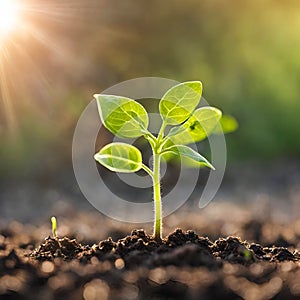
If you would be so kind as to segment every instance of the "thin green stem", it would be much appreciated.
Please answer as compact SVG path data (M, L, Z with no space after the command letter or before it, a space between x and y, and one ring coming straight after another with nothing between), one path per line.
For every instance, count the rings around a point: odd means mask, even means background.
M155 240L160 241L162 238L162 207L161 198L160 177L160 154L158 154L154 149L153 154L153 178L154 208L155 215L154 222L154 236Z
M166 144L169 139L169 138L170 137L166 136L161 140L160 147L160 152L162 148L163 150L163 146Z
M157 140L159 145L164 136L164 131L167 125L164 120L162 124L157 138Z
M150 144L152 149L153 157L153 170L144 165L143 164L143 169L152 177L153 185L154 210L154 231L153 236L156 241L161 241L162 237L162 206L161 197L160 174L160 169L161 157L160 152L162 148L161 144L164 137L164 131L167 124L163 121L162 125L158 134L157 138L152 135L153 134L148 134L145 136Z
M147 166L144 164L143 163L142 168L145 172L146 171L153 179L154 174L152 170Z
M144 137L148 140L150 140L154 142L156 141L156 137L150 132L149 131L145 131L145 133Z
M156 147L157 142L157 138L149 132L145 134L144 137L149 143L152 149Z

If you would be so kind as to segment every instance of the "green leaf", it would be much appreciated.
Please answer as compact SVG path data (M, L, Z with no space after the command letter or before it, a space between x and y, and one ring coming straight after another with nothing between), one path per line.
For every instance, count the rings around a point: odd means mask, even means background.
M172 128L169 133L168 136L174 144L186 144L198 142L204 139L211 134L222 116L222 112L218 109L213 107L203 107L196 110L192 115L185 123L180 126Z
M178 154L179 153L171 152L164 152L163 155L164 160L168 162L173 162L176 164L180 164L184 167L189 168L202 168L206 167L206 164L197 162L198 161L193 160L190 158L182 156L181 158Z
M95 160L110 170L115 172L132 173L137 171L142 168L142 156L140 150L133 146L125 143L112 143L107 145L103 148L94 156Z
M197 106L200 101L202 93L202 83L198 81L193 81L189 82L185 82L177 85L168 90L162 98L159 104L160 113L165 123L169 125L176 125L180 124L186 120L190 116Z
M221 119L220 120L220 126L217 126L213 131L214 134L225 134L233 132L237 130L238 128L238 123L236 119L233 116L229 115L223 115Z
M166 155L170 153L179 155L185 158L191 159L192 161L198 163L199 165L199 167L204 166L206 166L214 170L216 170L215 169L207 159L194 150L184 145L175 145L163 150L165 151L161 154L163 155L166 154Z
M146 133L149 121L147 112L142 105L135 101L129 98L111 95L98 94L94 96L97 101L98 108L101 120L105 127L118 137L133 138L141 136Z

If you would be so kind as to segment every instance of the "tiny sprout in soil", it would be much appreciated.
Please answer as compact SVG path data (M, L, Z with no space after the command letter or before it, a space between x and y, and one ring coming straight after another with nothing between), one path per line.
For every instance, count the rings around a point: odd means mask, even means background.
M53 238L57 238L57 222L56 217L52 216L54 217L51 217L52 231Z
M202 92L202 83L198 81L191 81L179 84L173 87L166 92L159 103L159 111L162 119L162 123L159 132L156 137L148 129L148 125L149 121L148 114L144 107L133 99L120 96L100 94L95 95L101 120L105 127L116 136L123 138L133 138L144 137L149 143L152 149L153 161L153 165L149 166L145 165L142 160L142 154L139 149L132 145L118 142L109 144L104 147L94 156L95 160L110 170L116 172L130 173L138 171L142 169L151 176L153 184L154 216L154 238L159 242L162 238L162 210L160 176L160 166L162 157L166 158L173 155L185 158L194 163L192 164L201 167L205 166L214 170L214 166L203 156L186 145L204 140L208 136L213 133L219 133L221 129L215 129L221 127L225 133L235 130L237 126L235 120L229 116L222 116L222 112L216 108L207 106L205 107L197 108L201 98ZM164 133L169 126L168 134ZM219 122L222 126L216 126Z

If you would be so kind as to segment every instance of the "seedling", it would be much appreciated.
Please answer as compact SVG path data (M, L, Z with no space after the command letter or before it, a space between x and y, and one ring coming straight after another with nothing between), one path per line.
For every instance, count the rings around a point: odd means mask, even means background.
M173 87L166 92L159 103L159 110L162 120L161 127L157 136L148 131L148 125L149 121L147 112L143 106L134 100L129 98L113 95L97 94L95 95L101 120L105 127L116 136L123 138L133 138L144 137L149 143L151 147L153 156L153 165L150 167L144 164L142 160L142 155L139 149L132 145L118 142L108 144L94 155L95 160L110 170L116 172L130 173L138 171L142 169L151 176L153 184L154 216L154 238L161 241L162 235L162 208L160 178L160 170L161 158L164 156L174 155L187 158L197 164L198 168L204 166L214 169L211 163L203 156L186 145L192 143L198 142L204 139L213 132L222 115L219 109L212 107L203 107L196 109L200 101L202 93L202 84L198 81L192 81L179 84ZM167 134L164 133L169 126L170 128Z
M55 216L51 217L52 231L53 238L57 238L57 222L55 217L53 217Z

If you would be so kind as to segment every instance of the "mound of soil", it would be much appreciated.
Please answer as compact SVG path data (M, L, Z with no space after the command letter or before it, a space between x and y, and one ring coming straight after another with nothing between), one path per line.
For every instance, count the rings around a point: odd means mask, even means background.
M160 242L156 241L143 230L133 230L130 235L116 241L110 238L93 245L82 245L74 239L49 237L34 250L30 241L22 244L11 235L0 239L0 299L83 299L87 300L102 299L270 299L300 299L300 255L297 250L292 251L284 247L265 247L259 244L249 243L233 236L212 241L205 237L198 236L195 232L177 229Z
M129 269L141 266L152 268L169 265L194 267L199 266L204 266L215 269L221 266L223 261L248 265L255 262L262 261L278 262L283 261L295 261L300 260L300 255L296 250L292 254L287 248L281 247L264 247L258 244L249 244L238 237L233 237L221 238L213 242L206 238L200 237L193 231L189 230L185 232L181 229L177 229L160 242L155 241L152 236L149 235L142 229L131 231L131 235L114 242L111 237L91 246L83 246L74 239L71 240L66 237L62 238L54 238L48 237L45 242L32 252L29 256L41 261L62 258L65 260L78 259L81 263L86 263L94 257L101 261L109 261L113 263L119 259L123 260L124 268Z

